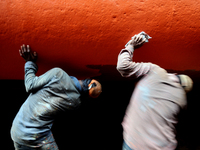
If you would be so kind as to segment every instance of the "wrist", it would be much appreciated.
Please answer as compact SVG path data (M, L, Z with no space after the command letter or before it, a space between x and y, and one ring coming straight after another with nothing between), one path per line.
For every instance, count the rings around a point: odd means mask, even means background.
M25 71L28 67L30 69L31 68L35 70L37 73L38 68L37 64L35 62L31 61L27 61L25 64Z
M134 46L131 44L130 44L125 48L128 50L132 52L134 51Z

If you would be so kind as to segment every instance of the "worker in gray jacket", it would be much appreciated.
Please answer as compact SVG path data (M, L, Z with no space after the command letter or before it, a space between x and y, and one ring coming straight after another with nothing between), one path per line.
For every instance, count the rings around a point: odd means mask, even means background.
M19 51L20 56L24 58L26 62L25 67L25 83L26 91L30 93L30 94L26 101L24 102L16 116L13 122L11 130L11 137L14 142L14 146L16 150L32 149L46 149L57 150L58 147L53 137L51 130L52 125L56 116L59 113L69 109L74 109L78 107L81 103L80 97L84 95L93 98L97 98L102 91L101 84L97 80L91 79L79 80L76 78L68 75L66 72L59 68L54 68L39 77L35 75L38 69L36 63L37 57L37 53L35 52L32 53L29 46L22 45Z

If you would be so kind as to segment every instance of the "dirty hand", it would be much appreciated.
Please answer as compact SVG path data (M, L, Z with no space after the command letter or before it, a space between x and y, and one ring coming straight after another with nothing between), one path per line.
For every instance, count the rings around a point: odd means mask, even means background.
M146 38L142 38L145 36L141 35L135 35L129 44L130 44L137 48L139 46L140 46L145 43Z
M29 61L36 62L37 58L37 53L35 52L32 53L28 44L26 49L26 46L23 44L21 47L21 49L19 51L20 56L23 57L26 62Z

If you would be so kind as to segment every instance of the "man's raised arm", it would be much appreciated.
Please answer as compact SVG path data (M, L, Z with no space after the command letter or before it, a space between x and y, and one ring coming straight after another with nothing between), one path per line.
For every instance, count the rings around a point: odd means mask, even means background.
M145 43L146 39L143 35L139 35L139 33L137 36L136 34L128 44L126 48L121 50L118 56L117 69L123 77L133 77L137 78L143 75L148 73L152 68L152 67L156 66L158 66L151 63L137 63L132 61L134 49L140 46Z
M27 44L27 49L25 45L22 45L20 50L19 51L20 56L23 57L26 62L25 67L25 78L24 83L25 81L25 87L27 92L31 92L37 90L41 88L49 82L54 76L56 72L56 68L51 70L44 74L38 77L35 75L37 72L38 68L36 64L37 57L37 53L35 52L32 53L30 50L29 44L28 46Z

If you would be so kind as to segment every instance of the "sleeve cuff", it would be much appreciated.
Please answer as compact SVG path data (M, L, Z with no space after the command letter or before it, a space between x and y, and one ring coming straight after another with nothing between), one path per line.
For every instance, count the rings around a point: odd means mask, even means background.
M129 44L125 49L131 52L132 54L134 50L134 47L133 46Z
M31 61L27 61L25 64L25 71L26 73L29 69L33 69L35 72L35 74L38 70L38 68L37 64Z

